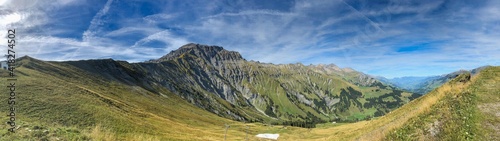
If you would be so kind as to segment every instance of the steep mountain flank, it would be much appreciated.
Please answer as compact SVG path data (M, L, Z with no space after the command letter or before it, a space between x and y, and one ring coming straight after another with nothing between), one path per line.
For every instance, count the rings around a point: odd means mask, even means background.
M320 121L339 120L354 121L382 115L396 108L417 97L417 95L400 91L387 86L366 75L350 69L340 69L340 71L331 71L333 68L314 66L305 66L301 64L291 64L277 65L254 62L243 59L239 53L225 50L221 47L196 44L191 43L183 46L158 59L140 63L129 63L120 61L104 60L92 60L72 62L62 62L97 74L107 78L129 84L135 84L153 92L160 88L165 88L197 106L220 116L242 121L271 121L275 122L279 120Z
M225 50L221 47L195 44L188 44L156 60L134 64L142 72L148 72L147 76L151 81L152 85L160 85L180 95L189 101L216 114L238 120L263 120L254 115L259 114L275 119L294 120L313 120L317 121L336 120L359 120L376 115L381 115L417 97L409 93L399 94L397 90L387 87L374 79L352 70L345 69L338 73L332 73L325 67L323 72L317 67L310 67L298 64L274 65L245 61L239 53ZM366 100L370 98L375 99L382 96L388 97L384 100L374 101ZM363 105L374 105L374 107L367 106Z
M46 62L28 58L23 60L33 60L28 64L21 63L21 67L47 73L55 73L62 76L71 76L75 73L89 73L92 81L87 83L94 83L94 78L113 83L120 83L131 86L136 86L155 94L162 95L167 91L175 94L198 107L223 117L241 121L259 121L277 123L285 121L297 121L320 122L337 120L338 121L357 121L383 115L419 96L418 95L398 90L383 84L369 76L350 69L338 69L333 66L305 66L301 64L285 64L277 65L246 61L238 52L228 51L218 46L210 46L190 43L158 59L140 63L131 63L109 59L57 62ZM57 65L75 69L70 71L63 71ZM69 77L75 79L79 77Z
M224 132L219 132L223 124L230 124L233 131L228 131L228 140L241 140L245 135L243 123L234 121L221 117L202 109L198 108L184 99L162 87L149 85L144 74L134 71L129 63L109 59L60 62L43 61L28 57L24 57L17 60L16 75L16 94L15 101L16 129L14 134L6 130L11 126L7 124L0 124L0 141L25 140L73 140L92 141L96 140L103 141L126 140L134 141L149 140L224 140ZM9 71L0 69L0 81L3 85L10 83L6 80ZM0 114L8 116L9 106L0 106ZM246 124L254 129L249 133L253 134L262 129L260 126ZM3 93L0 97L0 101L8 101L10 95ZM0 119L5 123L11 119L7 116L2 116Z
M313 69L314 71L327 74L330 75L336 75L343 79L344 80L349 82L358 86L373 87L373 86L382 85L380 81L379 81L375 78L369 75L354 70L350 68L341 68L333 64L323 65L324 64L320 64L318 65L310 65L309 67Z

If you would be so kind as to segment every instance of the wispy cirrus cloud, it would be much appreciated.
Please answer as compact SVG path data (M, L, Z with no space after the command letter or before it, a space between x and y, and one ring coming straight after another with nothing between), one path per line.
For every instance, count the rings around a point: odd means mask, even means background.
M171 14L159 13L161 14L156 14L150 15L143 17L143 21L144 20L149 23L152 24L161 23L163 21L171 19L175 17L175 14Z
M185 39L181 38L177 38L172 36L170 31L166 30L162 31L161 31L148 36L136 42L135 44L131 46L131 48L144 47L143 45L148 43L152 41L159 41L169 46L169 47L164 49L167 51L174 50L181 46L189 43L190 42Z
M87 42L93 39L94 36L100 32L101 32L100 30L101 28L105 28L105 21L102 19L105 14L107 14L113 1L114 0L108 0L102 9L95 15L90 23L90 25L87 30L83 32L82 40Z

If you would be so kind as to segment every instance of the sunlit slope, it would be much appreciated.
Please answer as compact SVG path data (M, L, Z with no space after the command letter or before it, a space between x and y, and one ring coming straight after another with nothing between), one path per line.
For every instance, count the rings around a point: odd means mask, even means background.
M310 122L319 123L327 121L344 121L351 122L383 115L418 97L418 95L402 91L379 82L351 69L337 71L337 68L331 65L305 66L299 63L293 64L271 64L245 60L238 52L225 50L221 47L196 44L187 44L173 51L159 59L141 63L122 63L120 68L127 67L128 72L134 72L146 79L139 81L146 86L161 86L168 89L193 104L201 108L223 117L240 121L255 121L281 124L285 122ZM72 64L86 70L90 67Z
M481 140L498 139L498 131L495 131L499 126L498 110L500 99L499 91L500 87L500 67L491 67L484 70L478 75L470 80L468 80L468 75L462 75L436 89L422 97L417 99L386 115L376 119L349 124L325 124L315 129L310 130L304 129L288 134L281 136L285 140L294 140L298 139L305 140L468 140L466 139ZM484 126L489 128L482 129Z
M145 77L154 71L141 71L154 65L165 65L165 67L160 67L164 74L175 72L174 68L181 69L187 68L168 66L173 64L179 65L186 65L190 63L172 62L155 64L133 64L109 59L60 62L41 61L30 57L23 57L17 61L17 90L16 112L19 126L18 133L14 134L7 133L7 125L1 125L4 130L0 131L3 140L35 138L42 140L46 139L51 140L63 139L68 140L118 140L122 139L135 140L149 139L188 140L221 140L224 136L224 124L230 124L227 138L241 139L246 135L245 124L228 120L202 109L189 102L191 98L209 106L218 106L205 99L199 99L200 93L185 93L186 97L182 98L158 83L146 83L150 80L168 80L161 77ZM389 105L399 106L407 102L412 95L408 93L400 92L396 90L380 88L384 86L360 87L323 74L313 73L302 65L278 66L247 62L245 71L249 74L253 73L249 70L261 70L249 81L244 80L240 83L250 90L260 94L269 100L261 103L275 105L274 111L271 107L264 108L272 111L262 111L293 121L308 117L320 117L324 120L330 119L318 110L328 103L320 102L320 95L337 97L339 106L339 117L357 119L363 119L377 112L377 108L387 111L397 108L384 106ZM230 104L219 97L209 96L224 107L243 115L253 118L262 119L272 119L254 110ZM255 134L269 132L286 134L301 128L284 128L265 126L261 124L249 124L248 134L253 138ZM303 99L285 95L285 90L290 94L301 92L307 93ZM1 78L0 83L6 84L7 71L0 69ZM0 100L8 101L8 94L0 95ZM8 112L7 106L0 106L0 112ZM298 101L310 101L314 108ZM198 92L209 93L199 88L194 87ZM406 98L395 101L389 98ZM365 103L377 103L381 105L370 105ZM380 97L380 99L367 100L375 97ZM328 83L336 84L328 88ZM299 114L303 117L290 116ZM232 113L224 111L225 115ZM4 117L5 122L9 117ZM172 75L171 77L182 75Z
M408 123L387 135L388 139L406 140L410 139L429 140L500 140L500 67L490 67L480 73L480 75L472 80L466 87L457 91L446 93L445 97L431 107L431 109L416 117L411 118Z
M19 127L16 133L8 133L6 124L0 124L0 140L59 140L180 140L222 140L224 136L224 123L231 125L227 138L232 140L241 139L245 136L243 123L234 122L205 111L194 106L170 92L160 88L161 93L154 93L132 84L128 85L96 76L66 64L40 61L30 58L18 62L20 67L16 69L17 78L16 121ZM260 126L249 124L250 128L249 133L256 134ZM6 84L6 70L0 70L2 76L0 80L0 84ZM7 103L0 105L0 114L7 115ZM7 94L1 93L0 101L7 101ZM7 121L8 117L2 116L2 121Z
M448 139L452 140L477 139L497 140L498 136L494 129L498 129L499 75L500 67L490 67L469 81L467 75L463 75L422 97L417 99L382 117L350 124L340 123L333 124L329 123L320 125L313 129L277 126L266 126L262 124L246 124L225 119L194 106L178 96L159 86L137 83L141 78L137 75L116 77L103 75L95 75L96 70L78 68L69 63L45 62L30 58L25 58L18 62L17 77L17 123L19 127L16 133L8 133L6 124L0 125L0 132L1 140L24 140L28 139L43 140L190 140L224 140L224 124L230 125L227 135L227 140L243 140L247 137L254 141L257 133L280 133L280 140L381 140L386 139L405 140L410 139L435 140ZM1 83L5 84L7 75L6 70L0 70ZM7 106L0 106L1 114L6 115ZM0 100L7 101L7 94L2 94ZM7 121L8 116L1 119ZM479 127L490 127L483 129Z

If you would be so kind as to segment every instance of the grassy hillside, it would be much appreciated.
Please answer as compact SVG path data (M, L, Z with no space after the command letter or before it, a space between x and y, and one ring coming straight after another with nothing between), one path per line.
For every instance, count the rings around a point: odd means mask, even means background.
M26 140L30 139L37 140L107 140L111 141L116 140L222 140L224 136L224 123L231 125L228 138L232 140L241 139L245 135L244 124L252 127L258 125L240 123L225 119L196 107L177 96L165 90L160 94L156 94L135 85L128 85L93 75L68 65L52 62L44 62L28 58L18 63L23 67L16 68L17 81L16 122L19 128L15 134L7 131L8 125L0 124L0 140ZM2 103L0 107L0 114L7 115L7 103ZM0 70L2 76L0 80L0 84L6 84L6 70ZM7 101L7 94L1 93L0 101ZM8 117L2 115L1 121L7 121ZM251 128L250 133L256 134L256 128ZM36 71L30 68L37 68Z
M376 119L349 124L325 124L313 130L299 130L294 134L288 135L284 135L282 139L339 140L498 140L498 130L500 126L499 108L500 98L498 94L500 90L500 67L491 67L486 69L469 81L465 81L468 75L462 75L429 93L424 96L417 99L386 115Z
M411 102L384 116L354 123L326 123L312 129L281 126L275 126L258 123L244 123L225 119L197 107L188 102L179 96L162 87L134 82L142 78L136 77L125 77L121 80L113 76L97 75L91 71L80 69L86 65L76 67L72 63L45 62L30 58L26 58L18 62L19 66L16 70L18 81L17 80L16 122L19 128L15 134L7 131L8 125L0 124L0 140L125 140L223 140L225 133L225 124L230 125L227 135L227 140L244 140L247 136L252 140L256 140L255 135L259 133L280 133L280 140L377 140L392 139L396 140L419 139L440 140L444 139L457 140L473 139L478 140L498 140L497 134L500 121L498 115L500 67L489 67L468 82L465 76L459 77L426 95ZM368 100L359 102L369 103L370 98L378 97L374 99L388 102L395 101L395 97L383 97L377 96L376 88L351 86L354 91L363 91L363 99ZM308 78L313 82L323 76L319 75L315 77L311 77L292 83L289 87L298 87L297 83L304 83L321 87L321 83L308 83ZM0 84L6 84L7 71L0 69ZM7 104L0 106L0 114L7 115ZM271 91L260 86L255 86L257 91ZM7 101L7 94L1 94L0 101ZM267 85L279 85L280 83L270 81ZM1 121L7 121L8 117L2 116ZM340 90L338 96L342 97L344 91ZM343 89L352 93L357 93L352 90ZM398 93L403 96L409 94L403 93ZM276 95L276 100L282 99ZM318 97L308 97L313 100ZM488 127L483 130L479 127ZM157 90L152 92L149 88ZM285 106L282 110L287 110Z
M406 124L390 133L387 137L389 139L405 140L412 139L435 140L500 140L500 134L500 103L500 67L492 67L480 72L479 76L475 78L464 87L455 91L445 92L445 96L436 103L428 110L416 117L411 118ZM457 80L463 79L464 75L462 78L456 79L451 83L457 83Z
M461 70L453 72L448 74L444 74L439 76L419 77L406 77L389 79L381 77L379 77L379 80L383 81L384 83L394 85L407 91L416 93L421 94L425 94L431 91L449 81L453 79L461 74L470 73L474 75L479 72L483 69L488 67L490 66L483 66L470 70Z

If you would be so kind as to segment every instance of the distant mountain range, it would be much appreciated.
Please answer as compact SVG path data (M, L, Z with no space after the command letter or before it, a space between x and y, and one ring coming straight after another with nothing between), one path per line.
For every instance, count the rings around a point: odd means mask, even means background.
M444 74L439 76L417 77L400 77L389 79L382 77L375 77L380 81L386 83L384 84L392 85L410 92L421 94L425 94L429 92L461 74L467 73L471 73L473 75L477 74L480 71L485 68L490 67L488 66L484 66L482 67L476 68L469 71L465 70L461 70L447 74Z

